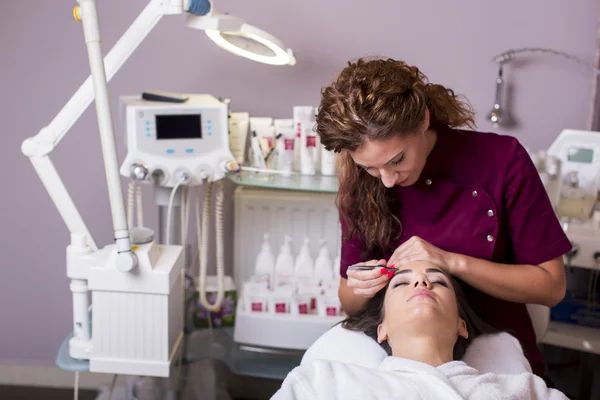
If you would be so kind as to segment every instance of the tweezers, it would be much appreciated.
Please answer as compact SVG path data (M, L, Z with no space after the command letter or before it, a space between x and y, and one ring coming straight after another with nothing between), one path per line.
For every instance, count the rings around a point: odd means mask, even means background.
M361 271L366 270L381 269L381 268L385 269L389 271L395 271L398 269L382 265L366 266L352 265L348 267L348 270L354 270Z

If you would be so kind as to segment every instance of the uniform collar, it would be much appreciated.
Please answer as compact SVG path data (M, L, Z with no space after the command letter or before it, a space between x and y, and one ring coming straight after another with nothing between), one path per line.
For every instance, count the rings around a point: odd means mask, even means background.
M451 135L452 130L445 126L441 125L434 128L437 133L437 140L432 150L428 156L423 170L421 176L423 178L439 177L444 168L445 160L448 149L452 144L451 138L448 137Z

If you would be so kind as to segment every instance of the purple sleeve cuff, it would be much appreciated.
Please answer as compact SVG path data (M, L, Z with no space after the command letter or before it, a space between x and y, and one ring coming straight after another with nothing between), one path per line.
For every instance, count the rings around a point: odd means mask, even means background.
M572 248L572 244L566 236L554 242L542 246L531 251L523 252L516 257L515 262L521 264L538 265L562 256L569 252Z

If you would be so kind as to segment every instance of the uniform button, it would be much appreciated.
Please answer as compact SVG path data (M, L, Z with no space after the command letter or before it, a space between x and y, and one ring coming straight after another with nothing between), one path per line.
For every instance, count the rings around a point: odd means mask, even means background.
M492 242L494 240L494 236L490 235L488 235L487 238L488 242Z
M473 190L472 195L474 197L476 197L478 194L476 190Z
M426 179L425 182L426 185L431 185L432 181L430 179Z
M494 215L494 211L490 209L490 210L487 211L487 215L490 217L493 217Z

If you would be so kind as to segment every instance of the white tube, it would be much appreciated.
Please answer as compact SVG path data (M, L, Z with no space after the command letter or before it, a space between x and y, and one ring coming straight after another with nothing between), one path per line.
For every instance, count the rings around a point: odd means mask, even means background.
M106 175L108 187L108 192L112 214L114 231L127 230L127 221L120 179L119 162L116 150L116 146L105 71L104 62L102 55L100 30L95 0L79 0L83 25L95 95L96 95L96 108Z
M315 175L316 171L315 166L316 136L309 134L311 133L310 128L308 125L308 121L302 121L302 127L300 145L300 151L301 173L304 175Z
M249 123L249 112L233 112L230 114L229 127L229 140L230 150L238 163L243 165L245 162L245 154Z
M103 155L115 239L118 254L116 262L116 268L125 272L130 271L137 266L137 258L131 249L125 206L120 179L119 164L116 148L116 144L108 94L107 81L101 47L101 39L96 4L95 0L79 0L82 19L96 101L95 101Z
M70 289L73 295L73 337L78 340L83 341L90 341L90 328L88 306L89 308L88 293L88 287L85 280L72 280L70 284Z

